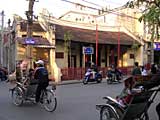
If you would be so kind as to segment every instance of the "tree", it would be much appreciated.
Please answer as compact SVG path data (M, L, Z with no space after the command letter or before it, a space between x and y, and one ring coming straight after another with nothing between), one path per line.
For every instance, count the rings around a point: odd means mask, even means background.
M73 37L70 31L66 31L66 33L64 35L64 41L65 45L64 43L65 47L65 52L69 54L70 64L70 68L71 66L71 62L72 64L71 59L71 40Z
M138 8L142 10L142 15L139 19L140 22L143 21L149 26L146 26L150 29L151 35L150 42L151 40L151 63L154 63L154 41L159 39L159 35L160 19L160 0L136 0L128 2L127 1L126 7L135 8L137 7Z

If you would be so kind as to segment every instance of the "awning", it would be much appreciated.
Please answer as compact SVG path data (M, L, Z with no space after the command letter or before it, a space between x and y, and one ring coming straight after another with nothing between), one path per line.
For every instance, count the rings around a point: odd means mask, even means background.
M92 43L96 43L96 30L85 29L73 27L68 26L56 25L56 31L55 36L57 40L64 40L64 33L65 35L66 31L69 31L73 37L72 37L71 41L81 42ZM136 42L139 44L133 37L126 33L122 31L117 32L109 31L100 31L99 29L98 34L98 43L101 44L117 44L118 39L120 39L120 44L123 45L132 45L134 40Z
M39 48L46 48L51 49L55 49L55 46L51 45L53 46L43 45L35 45L32 47Z

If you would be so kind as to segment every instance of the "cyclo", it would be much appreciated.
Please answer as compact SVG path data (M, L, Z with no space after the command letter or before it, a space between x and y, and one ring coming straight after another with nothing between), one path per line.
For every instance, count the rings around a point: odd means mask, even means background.
M137 82L132 90L140 91L138 92L132 96L129 103L124 106L122 106L122 104L115 99L114 99L109 96L103 97L103 99L106 99L106 103L102 104L98 104L96 105L96 109L99 111L100 115L100 120L149 120L148 110L153 102L156 96L160 90L160 86L159 78L157 82L157 80L152 80L144 81L139 83Z
M27 77L22 79L23 82L16 82L15 86L11 89L10 90L13 104L15 104L17 106L22 106L24 102L33 102L34 104L35 98L35 94L37 86L37 84L35 83L29 83L27 86L26 82L29 78ZM57 100L55 92L56 88L56 85L52 84L53 85L49 85L46 89L41 91L40 102L43 106L45 109L46 110L50 112L55 111L57 106Z

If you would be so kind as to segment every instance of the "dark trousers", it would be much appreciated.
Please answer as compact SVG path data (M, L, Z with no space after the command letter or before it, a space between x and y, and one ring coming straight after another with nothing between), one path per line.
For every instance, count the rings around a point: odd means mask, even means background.
M45 90L48 85L48 83L39 83L37 87L36 94L36 102L39 102L42 89L43 90Z
M4 72L2 71L0 71L0 77L1 81L5 81L7 78Z
M159 119L160 120L160 102L156 107L156 111L158 115Z

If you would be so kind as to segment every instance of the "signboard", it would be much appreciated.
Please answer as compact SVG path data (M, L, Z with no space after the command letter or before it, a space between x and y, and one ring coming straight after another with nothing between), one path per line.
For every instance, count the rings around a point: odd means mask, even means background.
M160 48L160 43L154 43L154 50L158 50L159 52Z
M35 44L35 40L32 38L26 38L25 41L25 43L30 45Z
M94 51L93 47L83 47L83 54L93 54L94 52Z

